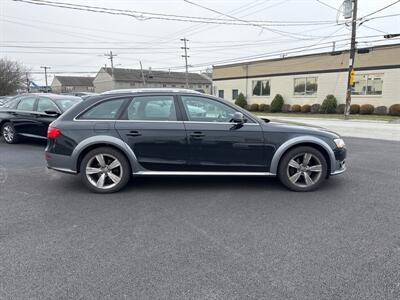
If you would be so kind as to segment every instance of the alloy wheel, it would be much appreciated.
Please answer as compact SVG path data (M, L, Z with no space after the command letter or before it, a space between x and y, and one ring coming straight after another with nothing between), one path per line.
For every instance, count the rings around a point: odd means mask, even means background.
M321 162L319 158L313 154L309 153L300 153L293 157L289 162L287 168L287 174L290 181L295 185L302 188L311 186L318 182L321 176L322 172L322 166Z
M14 139L15 132L14 131L13 127L10 125L5 125L3 128L3 136L6 142L11 143Z
M90 159L87 163L85 173L88 180L93 186L103 190L110 189L114 187L122 181L123 171L120 161L117 158L110 154L97 154Z

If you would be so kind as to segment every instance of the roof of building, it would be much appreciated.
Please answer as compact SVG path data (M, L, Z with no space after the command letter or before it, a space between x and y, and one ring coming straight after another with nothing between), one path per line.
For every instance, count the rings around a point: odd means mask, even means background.
M232 64L221 65L213 67L213 80L234 79L249 77L260 77L292 75L320 73L337 72L346 71L348 68L349 50L318 53L304 55L270 59L266 60L250 61ZM400 44L392 44L357 49L359 54L356 54L355 65L356 70L363 70L400 67Z
M143 74L147 83L178 83L182 84L186 82L186 77L185 72L171 72L163 71L147 70L143 70ZM139 69L135 69L113 68L113 76L115 81L142 82L142 71ZM188 73L188 80L190 84L209 84L211 80L209 80L200 74L196 73ZM101 68L104 70L110 75L112 74L112 68Z
M88 77L68 76L60 76L56 75L55 78L56 79L64 86L93 86L93 83L94 77Z

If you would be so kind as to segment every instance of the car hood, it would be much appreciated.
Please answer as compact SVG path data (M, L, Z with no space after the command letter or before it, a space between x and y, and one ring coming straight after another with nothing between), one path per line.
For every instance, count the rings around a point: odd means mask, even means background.
M306 134L317 135L328 137L333 139L340 138L340 135L328 129L322 127L291 121L280 121L282 120L267 121L263 119L266 123L264 124L267 126L272 126L278 129L279 131L284 132L290 132Z

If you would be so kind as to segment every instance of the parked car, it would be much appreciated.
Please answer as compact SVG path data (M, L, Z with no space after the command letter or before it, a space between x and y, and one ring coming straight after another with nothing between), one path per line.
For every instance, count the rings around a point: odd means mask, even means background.
M4 106L4 105L14 97L11 96L0 96L0 107Z
M18 142L21 136L46 139L48 125L52 122L69 108L83 100L79 97L58 95L45 93L46 94L26 94L17 96L12 99L4 107L0 108L0 132L6 143L13 144Z
M290 189L296 191L311 191L320 186L324 180L330 176L339 174L345 171L346 146L340 136L325 129L291 125L260 119L243 109L222 99L188 90L150 89L111 92L91 98L73 107L50 125L48 132L48 143L45 151L48 167L55 170L80 175L83 182L91 191L102 193L108 193L117 191L124 187L132 176L159 175L243 175L278 176L282 183Z
M80 97L84 100L92 96L100 95L98 93L88 92L71 92L69 93L63 93L63 95L68 95Z

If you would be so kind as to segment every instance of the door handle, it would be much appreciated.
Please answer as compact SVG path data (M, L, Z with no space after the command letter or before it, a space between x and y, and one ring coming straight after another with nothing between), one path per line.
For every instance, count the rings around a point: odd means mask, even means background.
M130 136L134 137L137 136L141 136L141 133L137 131L131 131L125 135Z
M189 135L193 138L201 138L205 136L206 135L201 132L194 132Z

